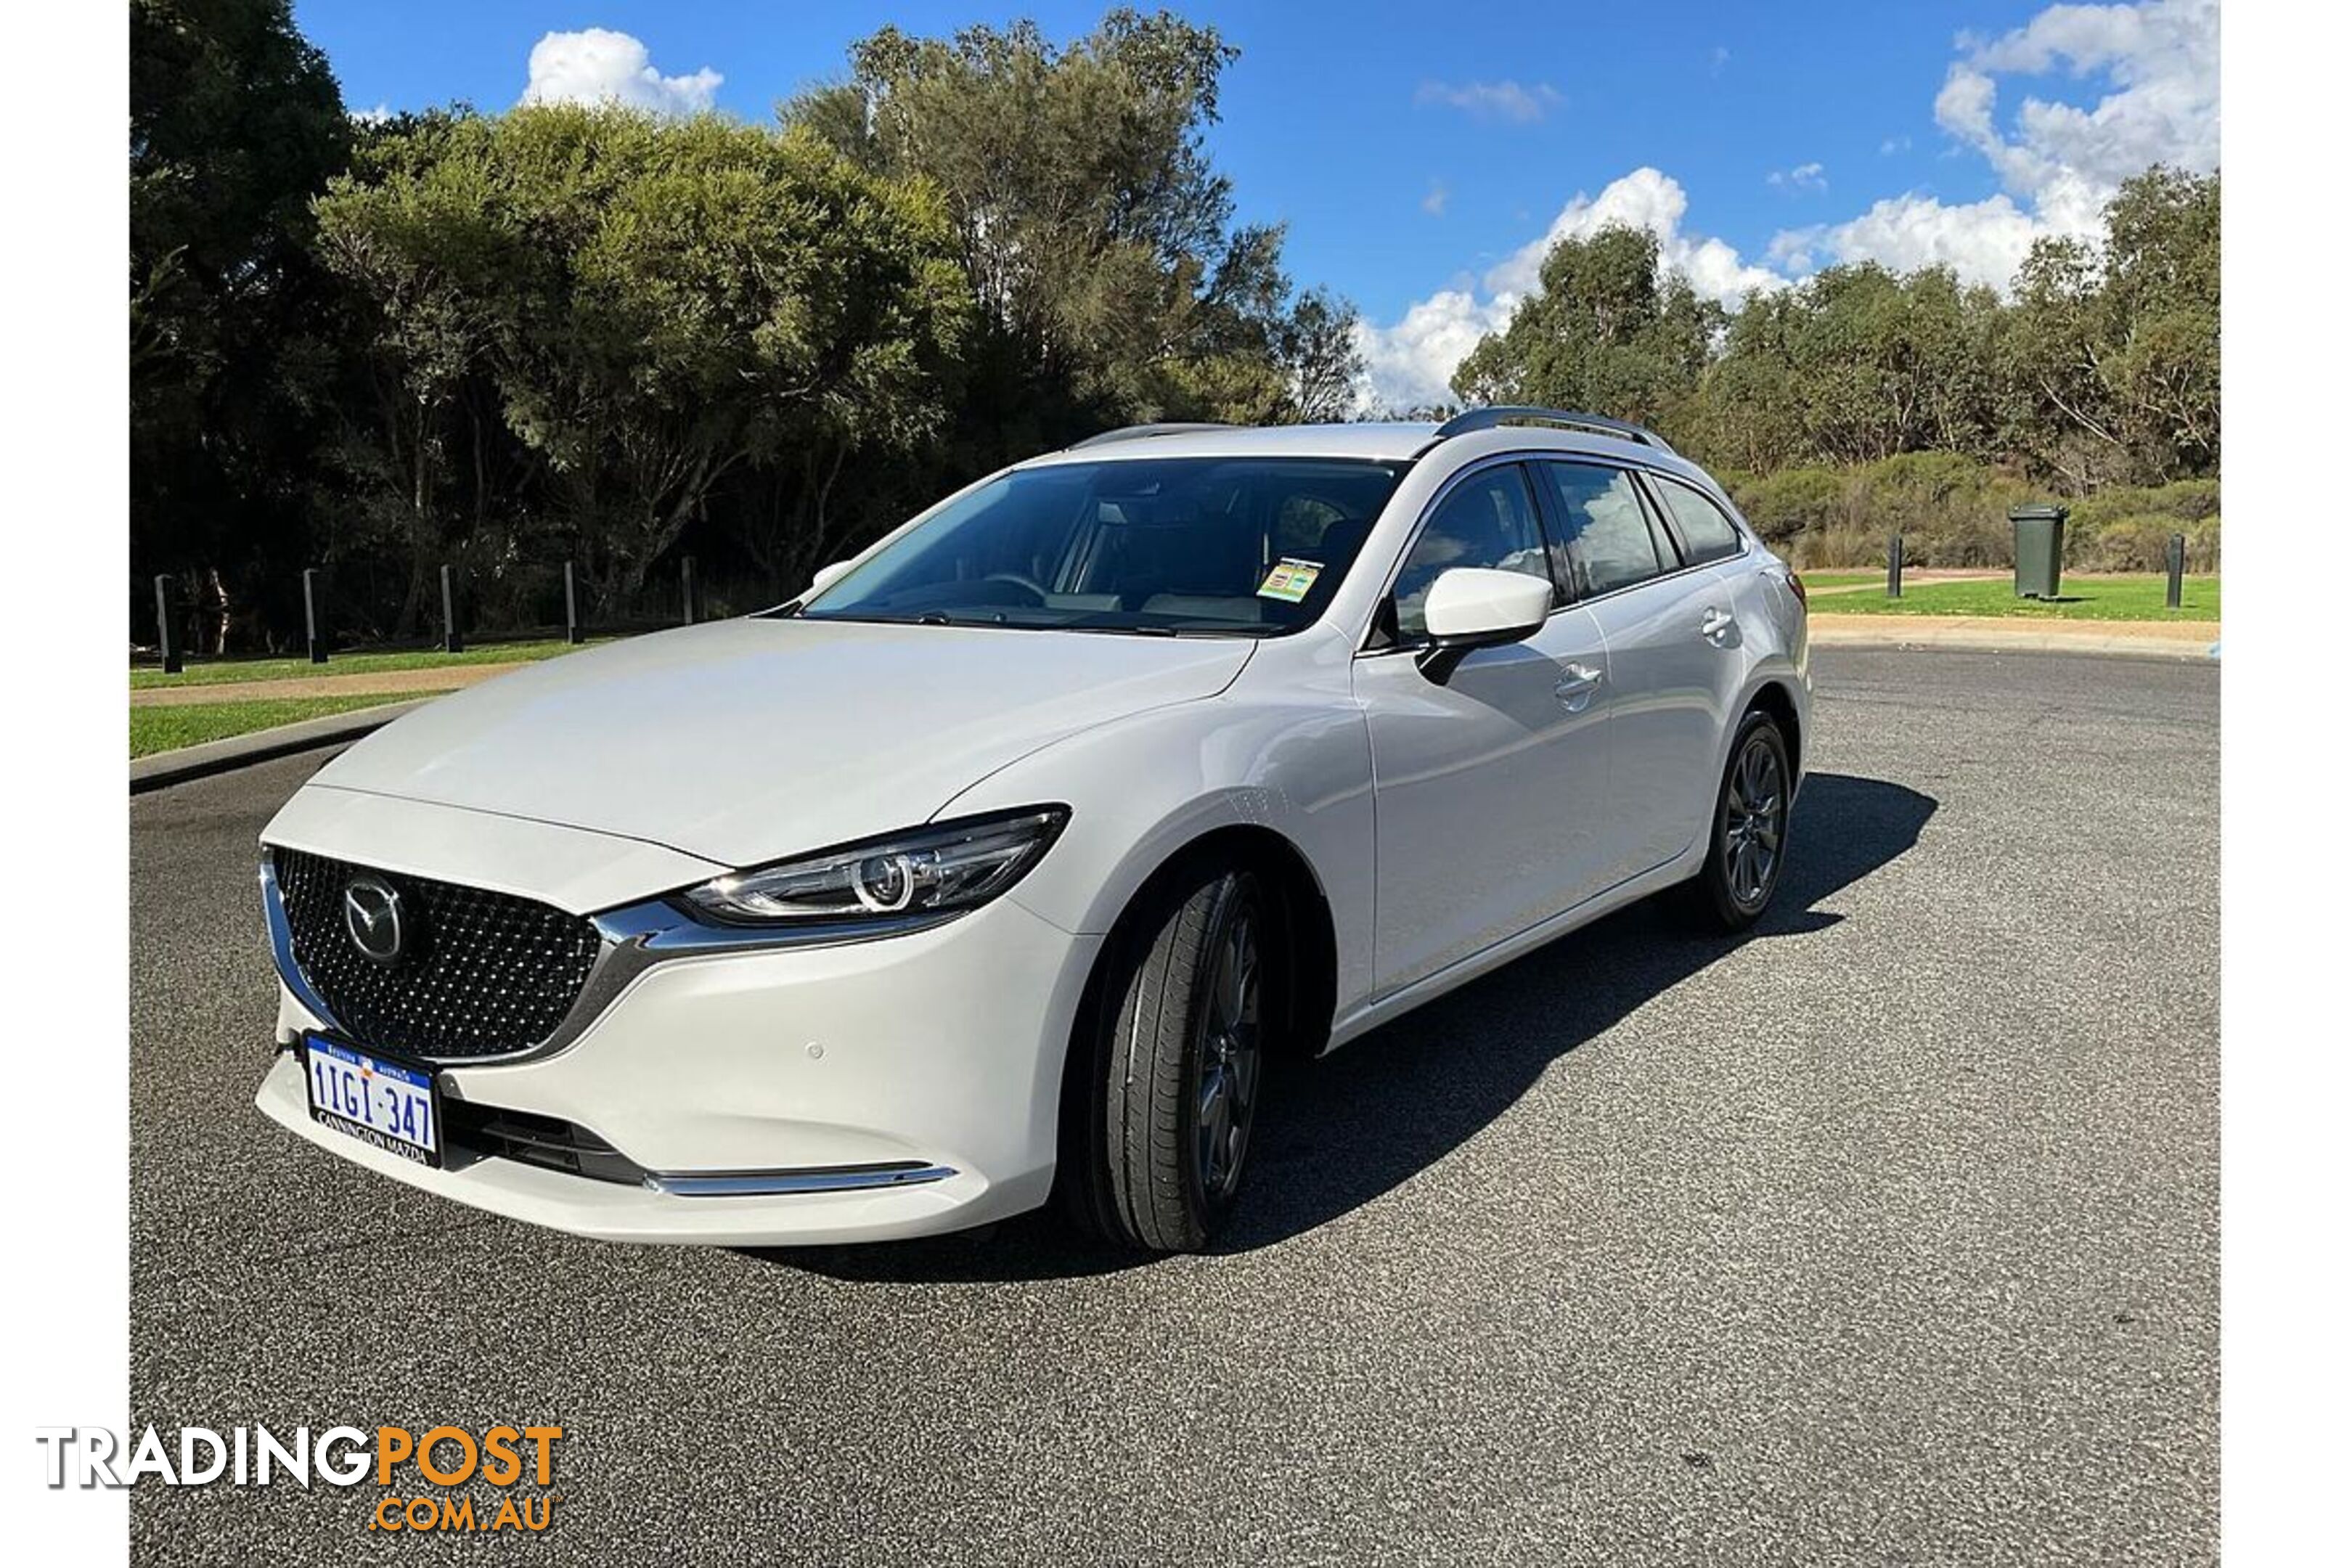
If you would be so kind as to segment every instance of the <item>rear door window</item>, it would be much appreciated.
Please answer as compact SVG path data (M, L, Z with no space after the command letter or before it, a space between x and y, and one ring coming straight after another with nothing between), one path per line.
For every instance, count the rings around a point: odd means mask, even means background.
M1588 598L1645 582L1675 565L1672 553L1663 553L1632 476L1624 470L1603 465L1549 460L1538 466L1557 504L1555 551L1558 574L1577 599Z
M1691 561L1696 563L1720 560L1740 554L1745 546L1734 524L1717 503L1691 486L1660 476L1653 476L1655 489L1666 507Z

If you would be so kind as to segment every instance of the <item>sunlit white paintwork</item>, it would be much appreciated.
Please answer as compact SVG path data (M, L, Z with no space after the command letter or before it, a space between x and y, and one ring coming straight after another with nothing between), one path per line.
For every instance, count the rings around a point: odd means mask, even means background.
M1491 635L1525 633L1541 625L1551 609L1552 588L1550 583L1515 572L1465 566L1444 573L1433 585L1423 606L1423 622L1430 636L1439 638L1472 638Z
M1060 1073L1081 990L1109 928L1150 873L1206 832L1245 826L1281 835L1307 862L1328 908L1338 960L1334 1045L1696 868L1733 724L1768 682L1810 716L1803 616L1780 564L1750 540L1746 556L1550 613L1523 641L1470 653L1442 687L1418 671L1412 654L1365 649L1371 616L1428 505L1464 470L1508 453L1580 454L1648 465L1721 493L1681 458L1601 436L1501 428L1448 440L1413 465L1320 622L1289 637L1252 642L758 619L715 623L572 655L442 700L354 746L307 784L264 832L265 841L537 898L583 914L677 890L717 873L945 816L1054 802L1071 808L1062 838L1015 889L984 909L932 931L859 945L672 961L646 972L569 1047L536 1061L444 1068L447 1093L588 1125L645 1167L675 1174L925 1159L959 1173L922 1188L783 1197L681 1197L488 1161L459 1172L425 1172L310 1123L289 1058L272 1067L257 1102L282 1125L384 1173L514 1217L614 1239L753 1243L875 1239L957 1228L1035 1205L1052 1184ZM1237 453L1407 458L1427 442L1431 426L1370 426L1176 436L1048 456L1038 463ZM279 1040L316 1024L281 987ZM1706 610L1730 616L1736 636L1702 637Z
M430 704L344 752L316 774L313 787L367 792L605 832L738 867L924 821L955 791L1041 745L1125 715L1216 695L1249 661L1250 645L1235 640L1054 636L1002 629L740 618L616 642L533 665Z

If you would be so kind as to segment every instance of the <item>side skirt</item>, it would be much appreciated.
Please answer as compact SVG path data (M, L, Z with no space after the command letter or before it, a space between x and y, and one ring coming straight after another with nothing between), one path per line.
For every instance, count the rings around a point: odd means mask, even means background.
M1565 911L1466 957L1398 991L1370 1002L1335 1023L1324 1055L1369 1031L1523 955L1638 900L1684 881L1696 871L1707 850L1708 841L1702 837L1673 860L1627 879Z

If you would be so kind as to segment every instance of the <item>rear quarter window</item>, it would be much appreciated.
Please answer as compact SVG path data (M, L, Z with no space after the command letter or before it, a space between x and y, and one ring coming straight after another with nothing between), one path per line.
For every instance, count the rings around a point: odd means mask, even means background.
M1740 554L1745 545L1735 525L1717 503L1698 490L1684 483L1661 476L1654 476L1654 487L1666 506L1690 561L1695 563L1721 560Z

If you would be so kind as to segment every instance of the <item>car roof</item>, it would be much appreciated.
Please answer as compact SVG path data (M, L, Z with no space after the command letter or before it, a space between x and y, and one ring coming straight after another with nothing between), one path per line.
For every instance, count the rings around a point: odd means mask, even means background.
M1105 437L1028 459L1022 466L1146 458L1260 457L1304 457L1388 460L1411 458L1428 444L1439 426L1431 422L1365 422L1270 426L1174 426L1155 434L1141 426L1133 436Z
M1265 426L1177 426L1158 429L1146 426L1035 457L1014 466L1024 468L1067 464L1149 458L1275 457L1402 461L1423 457L1438 435L1440 425L1428 421L1376 421ZM1654 447L1596 431L1530 424L1496 426L1448 437L1440 449L1467 460L1501 452L1536 450L1593 454L1631 460L1712 484L1711 479L1689 460L1664 447Z

